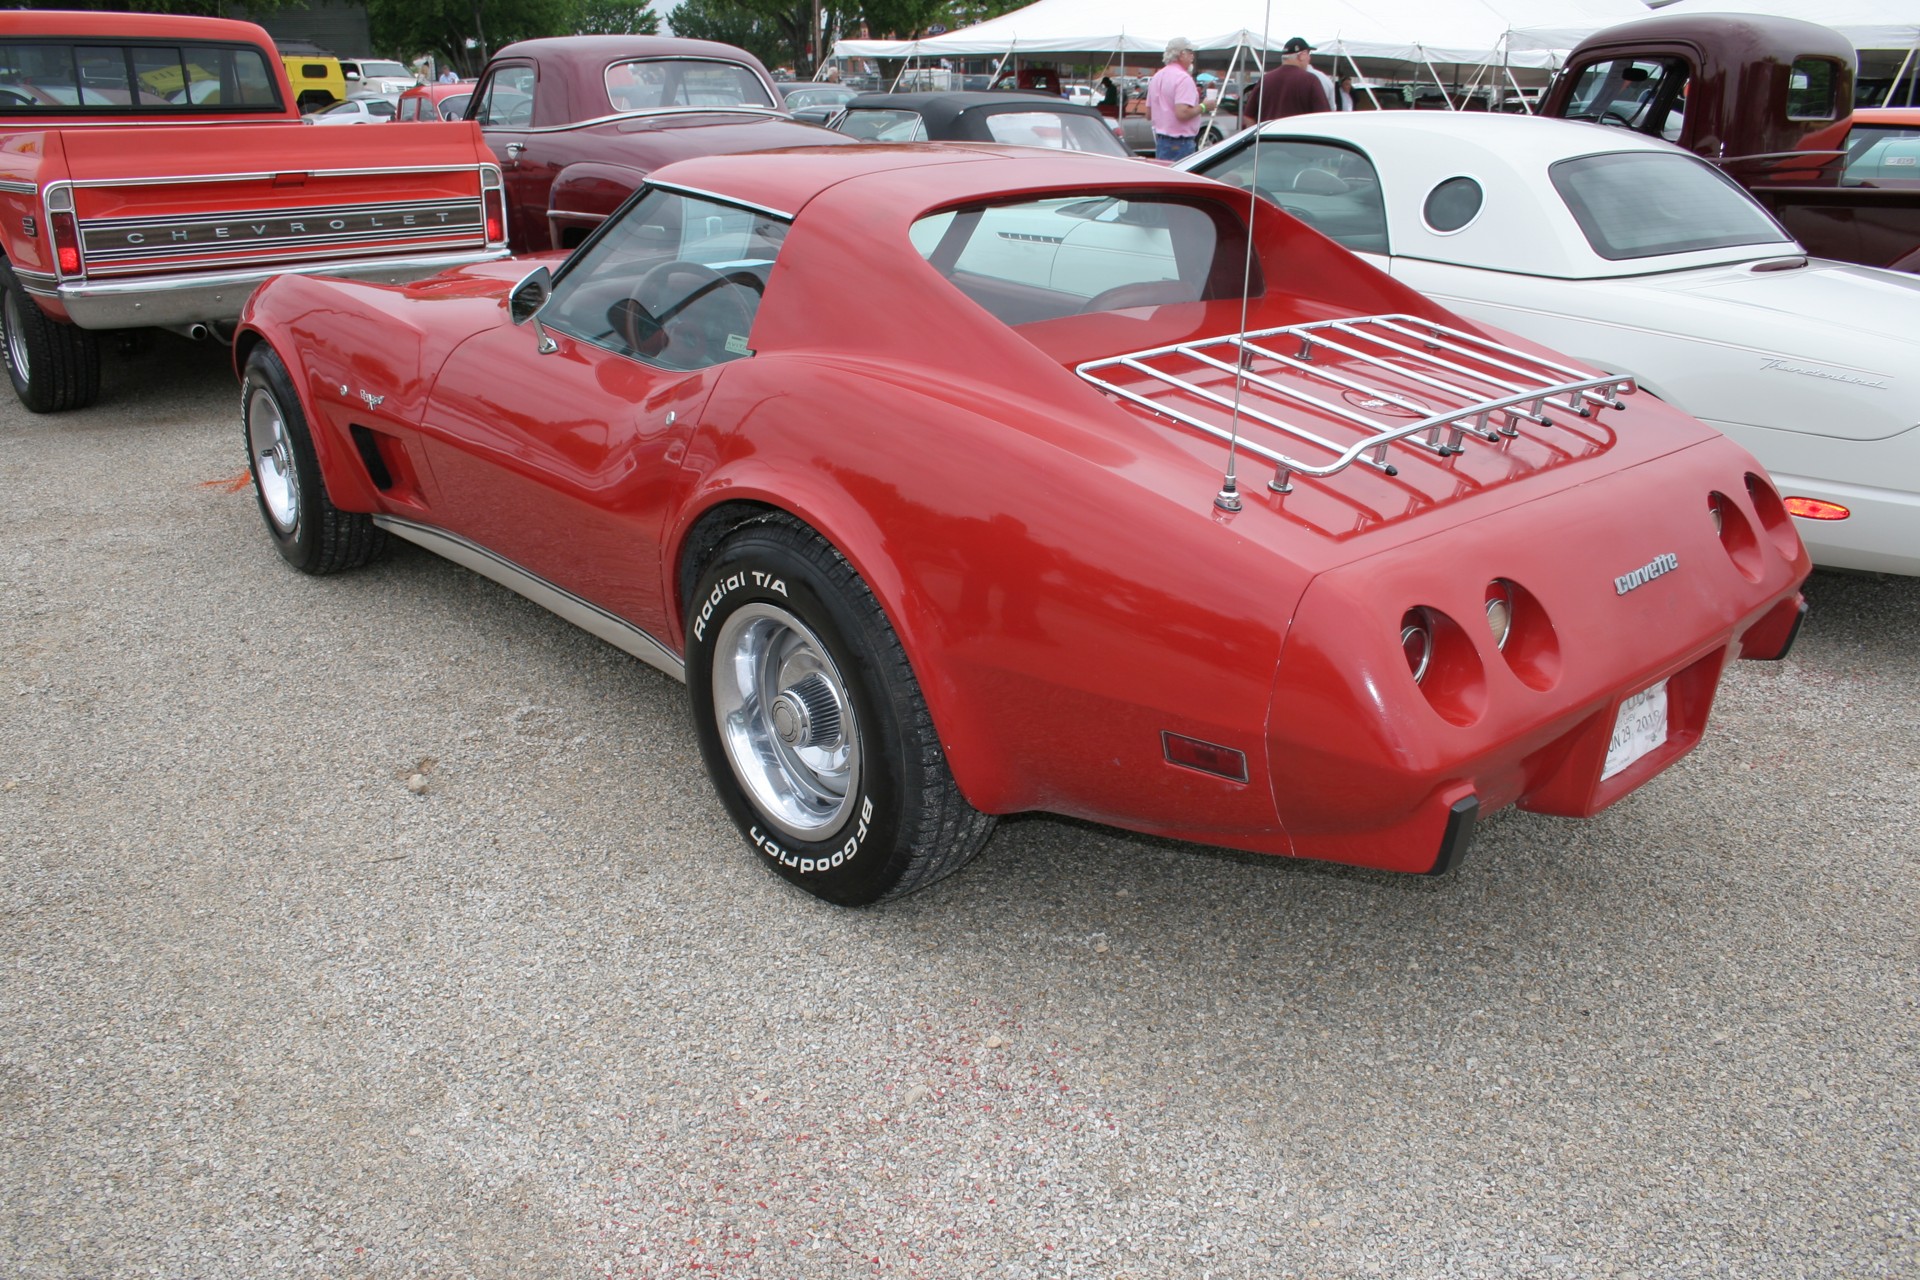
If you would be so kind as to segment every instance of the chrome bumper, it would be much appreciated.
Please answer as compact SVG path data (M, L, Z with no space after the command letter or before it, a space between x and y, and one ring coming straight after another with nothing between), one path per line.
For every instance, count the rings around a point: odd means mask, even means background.
M77 327L95 330L167 326L234 321L254 289L272 277L283 274L328 275L382 283L404 283L456 267L498 260L509 256L509 249L501 247L426 255L300 264L243 271L138 278L111 282L70 281L57 284L40 273L18 272L26 292L58 303Z

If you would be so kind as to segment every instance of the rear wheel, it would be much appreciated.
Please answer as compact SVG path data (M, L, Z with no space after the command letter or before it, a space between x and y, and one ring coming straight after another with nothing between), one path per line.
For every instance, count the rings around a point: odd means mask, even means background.
M811 893L840 905L859 906L908 893L954 872L974 856L991 832L993 820L968 806L951 775L925 703L899 640L867 587L839 553L808 528L783 521L750 526L723 543L702 576L688 614L687 648L689 697L706 765L724 805L769 869Z
M272 349L262 343L248 357L242 387L242 408L250 469L261 514L281 556L296 569L309 574L327 574L365 565L384 547L386 534L366 514L342 512L329 499L305 417L285 366Z
M100 355L97 334L47 317L24 289L10 268L0 265L0 336L4 337L5 360L12 385L23 405L37 414L85 408L96 400L100 389Z

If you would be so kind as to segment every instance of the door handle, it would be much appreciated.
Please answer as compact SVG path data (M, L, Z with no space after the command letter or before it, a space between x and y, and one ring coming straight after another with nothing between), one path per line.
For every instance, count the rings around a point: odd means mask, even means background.
M525 144L520 142L511 142L505 145L505 150L509 159L516 159L525 150Z

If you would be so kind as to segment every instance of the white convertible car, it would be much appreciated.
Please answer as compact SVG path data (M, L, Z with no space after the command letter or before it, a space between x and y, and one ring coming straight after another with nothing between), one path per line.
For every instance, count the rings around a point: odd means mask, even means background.
M1800 246L1752 199L1708 164L1671 145L1621 129L1516 116L1392 111L1299 116L1270 123L1184 161L1180 166L1255 191L1452 309L1639 381L1640 387L1679 405L1739 441L1770 468L1816 564L1920 575L1920 277L1806 257Z

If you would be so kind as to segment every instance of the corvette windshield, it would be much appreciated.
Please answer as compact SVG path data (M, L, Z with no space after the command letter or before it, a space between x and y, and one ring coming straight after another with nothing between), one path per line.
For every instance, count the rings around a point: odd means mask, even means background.
M567 263L540 318L553 329L660 367L679 370L700 368L751 355L748 339L763 291L786 234L787 224L767 214L664 189L652 189Z
M916 250L958 289L1004 322L1015 325L1076 314L1209 299L1238 292L1245 228L1215 203L1192 203L1170 199L1076 195L938 213L918 220L909 233ZM1256 264L1251 293L1262 292Z
M1734 246L1772 246L1793 241L1753 199L1713 167L1688 155L1652 152L1624 152L1564 160L1550 167L1551 180L1594 251L1608 260L1626 260Z

